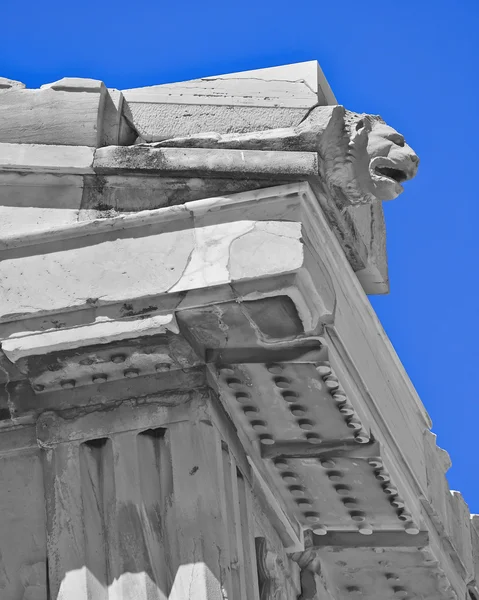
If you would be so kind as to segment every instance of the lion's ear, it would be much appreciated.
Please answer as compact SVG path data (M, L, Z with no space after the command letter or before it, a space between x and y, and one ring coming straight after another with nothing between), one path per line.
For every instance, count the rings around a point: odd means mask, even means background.
M372 121L369 115L363 115L361 119L356 123L355 130L358 132L362 131L360 130L365 130L366 132L370 132L372 128Z
M355 128L357 132L358 131L364 127L364 119L360 119L356 124Z

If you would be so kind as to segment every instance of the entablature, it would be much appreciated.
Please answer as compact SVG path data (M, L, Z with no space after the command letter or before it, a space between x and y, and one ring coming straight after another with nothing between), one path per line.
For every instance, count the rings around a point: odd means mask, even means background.
M119 92L98 81L67 78L38 90L27 90L17 83L0 79L0 112L12 116L0 122L0 382L0 457L6 461L26 454L37 481L43 459L52 590L67 595L78 589L89 598L93 584L82 568L88 552L123 565L115 535L135 539L142 593L148 594L150 557L144 549L143 534L159 528L154 509L168 525L169 544L151 542L159 556L167 550L206 588L234 590L232 600L258 597L254 555L263 596L299 595L303 575L324 597L360 594L373 598L461 599L477 593L479 528L459 493L450 492L445 476L449 458L436 445L428 415L365 295L389 291L382 200L394 199L417 170L418 159L403 137L377 117L353 113L337 103L316 63L298 65ZM185 577L178 584L166 569L154 575L177 600L186 598ZM101 550L85 535L84 520L104 524ZM122 516L134 506L151 510L135 530ZM205 538L202 558L215 576L196 573L197 540ZM126 565L107 585L126 595ZM175 547L177 522L186 530L184 548ZM225 521L229 539L222 554L223 532L211 524ZM206 494L188 494L193 476ZM33 579L46 566L40 561L31 568ZM105 580L112 576L105 564L97 569ZM162 480L159 464L170 474Z
M136 398L144 400L128 409L135 417L126 427L135 430L143 402L167 413L188 389L207 390L222 416L220 420L233 426L226 439L234 439L248 458L252 489L269 509L268 516L288 552L303 552L302 536L312 530L313 544L327 553L331 536L408 536L414 557L426 541L454 591L461 587L451 565L462 570L465 581L470 575L471 548L457 542L458 502L449 503L449 524L440 530L431 516L439 510L429 474L438 468L435 450L425 453L425 432L431 423L377 319L321 209L313 189L306 181L279 187L202 200L136 214L74 224L43 236L37 234L6 243L2 251L3 280L11 283L1 305L2 350L13 368L6 405L14 422L26 425L39 418L36 431L41 447L49 446L50 423L71 423L74 433L91 438L91 427L81 424L104 413L106 426ZM450 587L444 586L444 598L452 597Z

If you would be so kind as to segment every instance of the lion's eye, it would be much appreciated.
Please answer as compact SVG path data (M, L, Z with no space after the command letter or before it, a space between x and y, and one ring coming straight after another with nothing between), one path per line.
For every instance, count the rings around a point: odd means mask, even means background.
M404 138L401 134L395 133L388 136L388 139L394 143L395 144L401 147L404 147L405 143L405 139Z

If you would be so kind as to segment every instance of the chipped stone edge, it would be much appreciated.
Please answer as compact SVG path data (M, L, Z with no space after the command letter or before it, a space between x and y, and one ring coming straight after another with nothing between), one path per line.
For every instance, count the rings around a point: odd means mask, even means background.
M296 552L304 550L304 540L302 527L298 525L297 532L293 526L289 516L284 513L279 502L270 489L267 483L263 478L257 466L251 457L247 455L247 459L251 467L253 475L253 492L258 495L269 508L268 514L274 521L272 524L284 542L290 541L290 545L285 547L285 551L289 553Z
M7 171L43 173L63 173L94 174L93 164L95 148L86 146L50 145L32 144L0 143L0 171Z
M98 320L91 324L65 329L53 329L41 332L32 333L25 335L17 334L2 341L2 350L10 361L14 363L26 356L35 356L98 344L107 344L112 342L140 337L160 334L170 331L178 335L179 331L175 316L171 314L153 316L148 318L120 320L116 321L107 319Z
M0 252L15 248L49 243L62 240L102 234L107 232L123 230L186 219L203 218L206 213L214 213L220 211L230 211L234 209L241 209L242 205L246 206L252 202L276 201L277 197L292 196L299 196L310 188L306 181L274 187L193 201L178 205L149 210L102 219L79 222L36 232L27 235L7 236L0 239Z

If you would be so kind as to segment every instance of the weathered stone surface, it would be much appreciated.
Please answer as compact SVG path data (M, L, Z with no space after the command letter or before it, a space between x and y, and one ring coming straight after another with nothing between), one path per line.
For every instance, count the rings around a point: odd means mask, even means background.
M281 182L313 177L317 170L317 157L310 153L295 153L293 162L290 154L280 153L190 150L187 155L175 149L115 148L100 149L96 154L94 169L103 175L86 176L79 215L76 210L78 196L83 180L53 177L57 172L85 174L90 172L91 149L57 147L53 146L1 145L5 158L4 170L17 172L3 175L6 184L11 186L8 200L4 199L5 232L0 243L11 244L23 237L23 231L27 228L46 230L54 228L58 224L113 216L120 213L180 203L225 193L269 187ZM378 274L370 260L365 246L351 219L346 220L334 206L328 205L324 195L319 194L319 199L338 231L339 237L353 267L367 272L371 267L376 277L372 285L364 278L367 291L371 293L385 293L384 271ZM372 221L366 217L366 223L360 227L371 247L371 230L375 231L372 240L384 238L384 226L381 218ZM37 169L53 175L29 179L16 171L27 173ZM9 206L18 193L19 210ZM146 177L133 176L133 172L157 175ZM119 171L125 171L125 176L113 175ZM380 205L376 205L375 210L381 212ZM385 253L380 254L384 264ZM50 188L49 183L60 186ZM38 180L38 187L31 184ZM176 172L180 176L170 177Z
M130 91L106 90L101 81L66 78L35 91L3 86L0 106L19 107L11 122L23 127L1 130L9 138L0 145L0 457L2 462L0 501L0 596L15 600L278 600L338 600L361 595L380 600L388 597L433 600L477 599L479 528L459 493L450 491L444 476L451 462L429 431L431 422L364 293L386 291L388 286L382 199L396 197L402 180L414 177L418 160L401 136L378 118L352 113L338 105L315 63L296 65ZM36 130L22 112L28 108L39 117ZM65 128L77 109L81 113L70 131Z
M45 390L40 392L32 389L36 384L36 376L32 377L32 382L28 379L11 383L0 390L0 403L6 395L14 423L29 423L36 419L39 415L48 410L63 411L67 414L77 414L83 411L94 411L110 405L112 396L117 404L134 397L139 397L142 402L155 402L161 405L176 405L184 390L203 388L208 384L204 367L188 368L173 368L153 373L141 373L141 378L131 379L124 376L93 382L91 375L88 381L79 381L78 387L69 388L59 385L51 391L45 385ZM12 425L10 418L1 424ZM45 375L44 369L41 375Z
M47 84L42 85L40 89L45 90L49 89L57 91L87 92L96 93L101 93L105 90L105 86L103 82L99 80L84 78L79 78L64 77L61 80Z
M98 119L102 95L99 91L95 93L77 93L52 89L34 90L13 88L0 95L0 142L4 143L51 144L90 146L96 147L99 143L99 136ZM103 87L103 94L107 89Z
M0 90L10 89L13 88L17 88L21 89L25 88L25 84L21 82L9 79L4 77L0 77Z
M148 318L124 321L103 320L74 330L60 329L23 336L13 337L3 343L2 348L7 357L13 362L17 362L21 358L32 355L37 356L53 352L60 352L75 348L119 341L146 336L153 336L171 331L179 333L174 315L159 315Z
M420 549L411 549L407 552L403 549L358 547L354 548L329 548L327 546L318 550L317 554L321 559L321 574L329 589L338 590L341 595L351 595L364 596L373 600L381 600L388 597L397 598L407 598L412 594L428 600L451 597L447 590L441 589L441 581L434 569L427 563L427 559Z
M307 264L316 269L308 254L304 252L300 223L283 220L290 209L282 202L274 203L274 192L251 192L231 200L218 198L208 202L188 203L182 207L173 207L148 214L90 223L86 222L58 232L60 236L33 238L32 243L45 243L46 254L31 253L28 246L11 250L0 264L7 287L3 296L3 320L10 321L27 314L34 315L71 308L116 304L137 298L179 294L214 286L225 286L226 298L231 297L231 283L248 289L251 277L265 279L265 296L272 293L267 287L267 279L287 275L286 279L278 282L286 294L292 294L307 328L314 328L319 314L326 314L332 310L320 301L315 307L311 299L301 298L288 281L289 274L303 272ZM261 289L257 284L247 294L250 299L262 297ZM258 205L258 194L272 198L268 205ZM260 264L253 259L260 247L264 260ZM300 286L312 293L311 283L306 279ZM29 276L20 282L16 276L19 269ZM279 197L287 201L283 190L279 189ZM115 259L120 253L125 257L121 263ZM291 189L298 202L302 196ZM215 217L220 209L223 223ZM88 271L81 267L85 264L90 264ZM140 261L143 270L136 269Z
M309 180L314 188L319 202L336 234L351 265L358 275L366 293L380 294L389 292L385 243L385 228L381 204L377 202L364 206L353 206L341 211L329 199L319 178L319 168L316 153L276 151L272 152L251 150L223 150L160 148L148 146L136 146L125 148L100 148L95 154L94 169L99 175L86 181L81 219L90 219L96 216L112 216L121 212L179 203L208 197L207 189L215 195L224 195L231 192L264 188L286 181ZM134 173L149 174L139 188L138 178ZM185 178L187 173L196 175L194 179ZM114 176L120 171L122 176Z
M194 177L169 176L160 172L148 176L134 175L127 173L118 175L110 174L85 177L79 220L89 220L117 216L121 214L154 209L212 197L272 187L288 183L288 180L298 178L293 173L281 175L272 174L257 178L252 174L250 178L246 174L242 177L215 176L214 172L208 173L204 173Z
M65 146L34 144L24 143L20 144L14 143L0 143L0 171L6 171L44 173L74 173L81 174L94 172L92 167L93 163L94 149L84 146Z
M136 136L123 117L123 96L116 90L109 91L101 81L76 78L65 78L59 81L42 86L40 90L23 89L21 84L17 85L7 82L0 86L0 143L71 145L96 147L113 143L117 144L132 143Z
M255 130L297 125L313 105L337 104L316 60L306 63L206 78L184 82L123 91L128 108L127 115L144 141L153 141L208 131L226 132Z
M223 440L223 426L214 413L208 413L206 398L189 395L190 404L171 408L123 406L113 422L106 411L65 423L69 431L64 430L61 418L45 414L37 425L42 446L46 446L47 514L49 533L50 588L56 598L70 598L73 593L95 598L108 591L113 597L132 596L139 599L166 598L185 600L220 598L227 593L230 597L243 598L249 589L254 591L255 561L251 559L253 528L249 525L250 483L251 474L245 458L229 449ZM89 428L94 440L77 439L78 432ZM198 493L190 494L192 482ZM138 434L138 425L147 429ZM94 427L84 426L89 419ZM99 415L103 423L94 422ZM109 438L95 439L100 434Z
M5 172L0 172L0 238L27 235L36 231L49 231L53 228L78 222L82 199L83 187L83 178L78 175L46 174Z
M469 583L469 588L472 598L475 599L479 593L479 519L478 515L471 515L471 538L472 552L474 576L473 580Z
M24 450L17 441L16 447L6 454L0 443L0 511L2 515L0 525L0 593L5 599L29 598L47 600L46 545L46 531L45 524L43 474L41 454L37 446ZM1 431L0 438L6 435Z
M389 290L389 283L386 242L386 230L384 220L384 215L381 202L374 202L370 204L348 207L346 211L353 221L355 229L366 248L367 256L366 264L361 268L354 270L366 294L387 294Z
M92 302L108 303L129 301L132 297L138 297L187 291L205 286L224 285L247 277L273 275L298 270L303 264L302 246L299 241L300 231L285 223L280 227L273 227L265 223L263 232L256 234L254 224L246 221L233 228L230 224L226 235L227 227L205 228L205 238L211 245L210 270L198 269L199 264L204 265L202 240L197 242L190 230L178 231L148 238L125 238L123 243L112 245L107 242L94 247L77 248L74 252L60 249L50 257L53 261L50 266L45 265L45 260L27 256L21 262L6 260L2 263L1 274L8 294L4 294L1 303L2 316L8 320L29 313L57 311L67 306L80 307ZM269 260L252 271L248 268L259 244L265 245ZM95 256L101 256L101 268L84 271L80 265L89 263L94 266ZM125 257L124 263L116 264L114 259L120 251ZM17 277L18 269L22 269L26 277L25 281L19 282ZM246 244L238 246L233 242L246 235ZM168 248L176 248L175 254L167 261ZM142 262L142 272L137 269L138 261ZM51 280L50 269L57 273ZM53 287L47 284L50 278Z
M2 262L4 281L11 282L4 306L4 333L34 328L28 322L19 330L18 313L35 318L42 316L42 329L46 327L46 314L53 311L51 327L58 311L62 311L64 324L76 325L77 314L95 307L95 318L102 315L121 319L127 297L134 314L147 298L149 311L164 310L173 302L183 325L189 329L198 355L227 358L233 349L240 361L242 347L254 356L254 345L245 335L250 322L263 340L287 339L294 340L321 330L322 324L334 322L334 329L328 330L329 358L343 381L348 396L356 399L362 420L368 421L379 414L382 420L395 422L394 437L377 431L374 435L397 448L407 457L417 485L424 489L425 477L422 430L428 423L417 397L400 370L392 357L391 349L342 252L318 209L314 196L307 186L301 185L274 192L257 192L193 203L141 215L78 225L78 239L70 229L61 242L53 240L44 254L31 254L30 247L12 249ZM358 366L373 398L382 398L371 407L364 402L357 383L341 366L347 360ZM286 319L287 311L273 312L270 322L261 315L273 310L273 300L279 295L285 297L294 309L295 317ZM231 300L245 304L236 311L224 304L207 311L195 309L201 303L218 305ZM6 351L16 343L33 344L36 335L10 339L5 345ZM378 332L375 343L367 353L363 341L374 330ZM14 272L32 270L27 282L15 283ZM257 350L257 361L266 362L275 358ZM410 410L402 412L396 398L407 399ZM196 333L195 320L208 331L206 337ZM52 332L38 337L62 337L62 332ZM87 272L80 268L82 262L91 265ZM254 302L263 301L255 314ZM210 295L203 293L205 288L216 290ZM115 259L120 253L124 259L120 264ZM255 259L259 251L262 256L261 264ZM409 511L418 510L416 500ZM136 269L139 262L143 265L141 273ZM388 472L393 467L386 458ZM383 373L391 373L386 382Z
M325 107L317 106L295 127L237 133L221 134L215 132L168 139L156 143L153 147L216 148L273 151L316 152L320 154L319 171L333 195L338 194L338 202L352 205L396 198L403 190L401 182L415 177L419 160L413 151L405 142L403 137L379 118L348 112L341 106Z
M94 169L97 174L109 174L126 172L148 174L171 174L187 173L192 176L207 173L228 176L233 178L247 174L258 176L286 175L290 173L296 175L295 179L304 178L317 174L318 164L316 155L311 153L298 153L292 156L288 153L282 152L252 152L232 151L227 153L212 149L183 149L171 148L159 149L149 146L135 146L131 147L110 147L98 149L95 154Z

